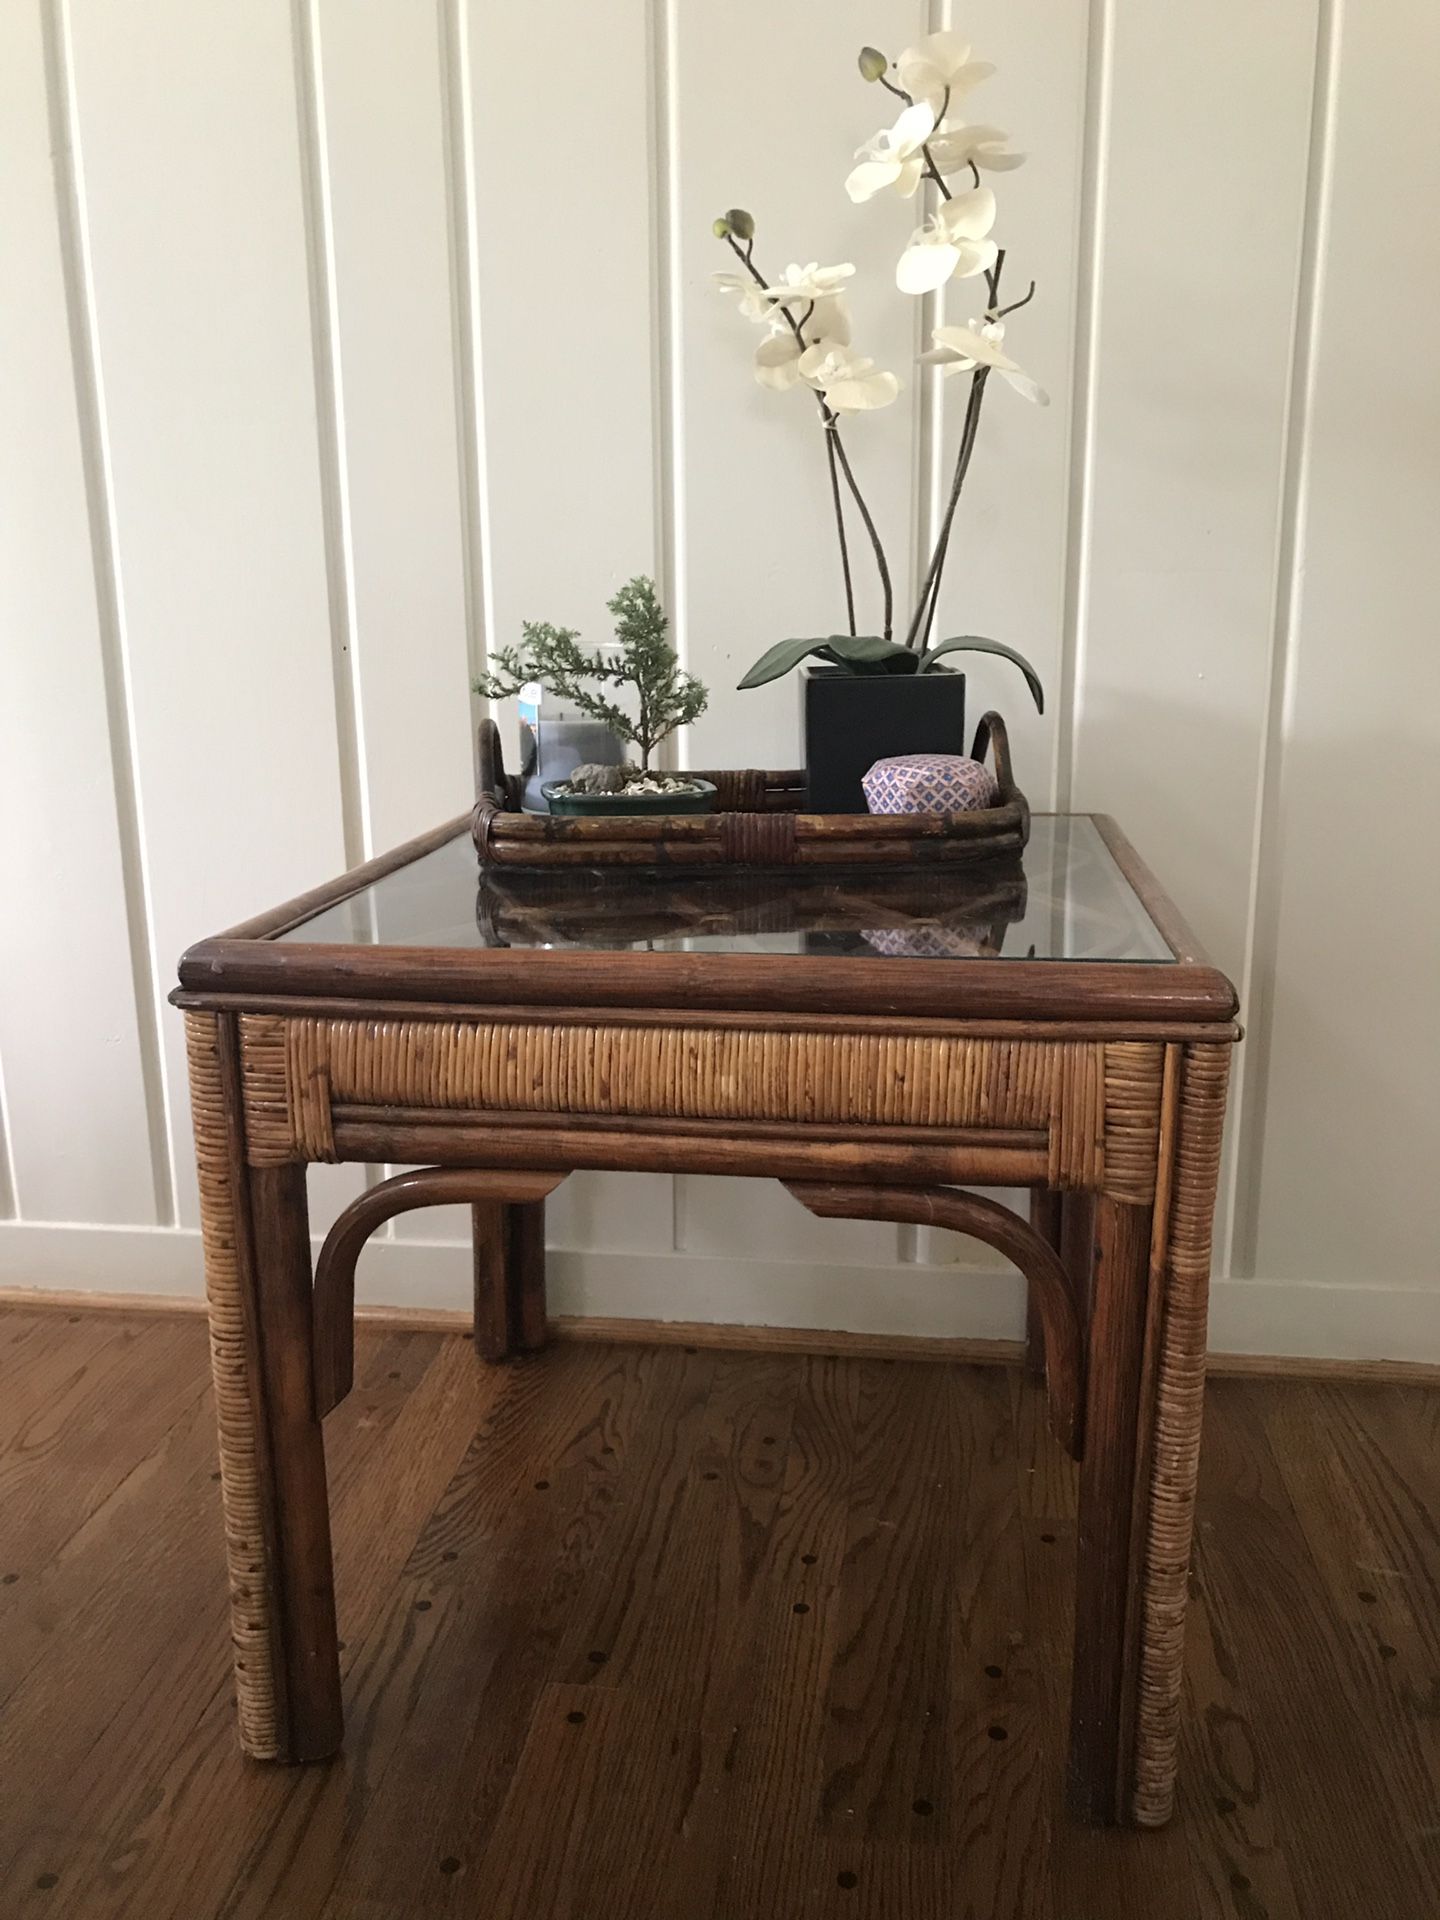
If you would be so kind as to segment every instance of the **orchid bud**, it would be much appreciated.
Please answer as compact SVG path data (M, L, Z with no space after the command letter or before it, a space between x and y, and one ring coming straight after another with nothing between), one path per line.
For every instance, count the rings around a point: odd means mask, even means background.
M874 47L866 46L861 51L858 57L858 68L863 79L868 82L875 82L881 79L887 71L888 63L886 56Z
M753 216L744 208L731 208L725 217L733 234L742 241L749 241L754 237L755 227Z
M715 218L712 224L712 232L717 239L724 240L730 237L732 229L729 221L725 216Z

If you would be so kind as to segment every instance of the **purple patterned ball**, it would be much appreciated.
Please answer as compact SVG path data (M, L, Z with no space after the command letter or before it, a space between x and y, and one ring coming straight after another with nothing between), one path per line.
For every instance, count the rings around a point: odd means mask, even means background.
M929 753L887 758L874 762L861 781L871 813L897 814L970 811L990 808L998 802L998 784L992 771L982 763L964 756Z

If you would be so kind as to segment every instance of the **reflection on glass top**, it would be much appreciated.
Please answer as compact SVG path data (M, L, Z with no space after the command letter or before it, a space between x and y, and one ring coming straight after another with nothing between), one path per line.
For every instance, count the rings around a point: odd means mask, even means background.
M512 948L909 957L1164 962L1174 957L1088 816L1035 816L1023 863L952 868L903 866L892 873L834 876L805 871L733 871L698 878L591 868L550 874L480 873L474 846L465 832L279 937L291 941L462 949Z

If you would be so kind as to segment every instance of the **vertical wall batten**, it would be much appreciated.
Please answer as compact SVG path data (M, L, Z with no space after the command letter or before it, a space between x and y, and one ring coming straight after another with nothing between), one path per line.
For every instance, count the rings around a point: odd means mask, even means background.
M88 253L84 168L73 83L68 0L55 0L41 9L59 237L85 489L114 796L156 1219L160 1225L174 1225L176 1214L172 1119L160 1041L160 1024L167 985L158 968L127 639L93 282Z
M653 430L656 580L671 621L671 634L679 661L691 667L684 587L684 425L679 292L676 270L680 250L675 225L678 215L678 96L674 68L677 0L646 0L648 76L647 111L651 190L649 214L651 243L650 279L654 352ZM674 766L690 765L688 730L667 744Z
M334 251L323 97L318 68L320 27L317 0L291 0L306 249L308 267L326 569L342 817L347 865L356 865L376 853L369 816L361 687L359 682L355 606L353 539L346 467L342 451L345 430L343 374L338 344Z
M1286 413L1268 685L1255 794L1254 837L1243 968L1238 986L1246 1023L1230 1100L1225 1216L1216 1239L1221 1272L1253 1275L1265 1128L1265 1095L1273 1020L1273 991L1278 942L1280 871L1277 825L1282 767L1297 650L1305 540L1316 355L1332 177L1338 71L1337 52L1341 0L1318 0L1309 146Z
M913 536L910 559L909 604L913 608L918 599L940 523L942 493L945 410L945 384L939 368L922 368L918 356L929 348L933 331L945 319L944 288L915 300L915 365L912 401L914 454L911 509ZM927 0L922 30L927 34L951 29L951 0ZM903 1258L913 1257L917 1231L913 1227L903 1226L897 1230Z
M472 676L481 672L494 629L489 548L488 488L485 449L483 385L480 376L480 317L475 236L475 196L473 175L475 135L469 73L467 0L441 0L441 95L445 120L445 168L450 245L454 373L459 430L461 501L468 660Z
M14 1219L17 1214L17 1186L12 1141L12 1132L5 1086L3 1059L0 1059L0 1219Z
M1070 497L1065 543L1065 587L1052 781L1057 811L1072 807L1079 719L1083 690L1095 450L1095 403L1098 378L1098 339L1110 98L1113 0L1088 0L1087 31L1069 440Z

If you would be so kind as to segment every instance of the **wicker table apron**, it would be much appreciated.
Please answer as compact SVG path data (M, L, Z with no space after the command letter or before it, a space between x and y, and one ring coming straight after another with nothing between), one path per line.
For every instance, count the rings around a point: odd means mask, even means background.
M1096 825L1175 959L1164 968L1064 962L831 959L762 954L513 952L281 943L276 936L444 844L460 821L186 954L176 1000L186 1014L221 1461L241 1747L256 1760L309 1761L332 1755L343 1736L321 1419L350 1387L355 1259L370 1231L402 1209L463 1199L474 1207L477 1349L488 1360L544 1344L543 1197L576 1168L778 1177L815 1214L950 1226L1001 1247L1030 1283L1033 1362L1044 1367L1053 1428L1081 1464L1070 1770L1070 1806L1081 1819L1159 1826L1172 1812L1188 1570L1201 1421L1211 1229L1236 1001L1116 829ZM325 1161L419 1163L424 1170L370 1189L339 1218L312 1270L305 1168ZM1031 1188L1031 1220L960 1190L967 1184Z

